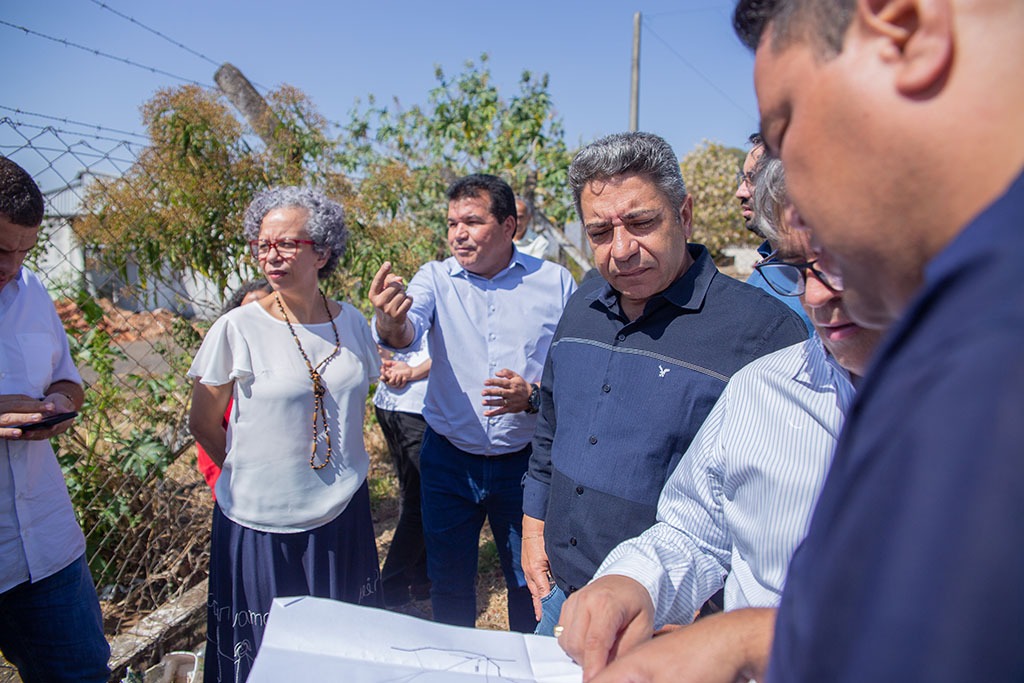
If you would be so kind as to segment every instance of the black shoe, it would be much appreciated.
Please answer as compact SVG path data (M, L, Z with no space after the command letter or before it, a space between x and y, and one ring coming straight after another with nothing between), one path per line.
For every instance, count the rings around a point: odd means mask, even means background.
M385 608L390 609L401 607L408 604L411 600L409 588L405 585L397 588L383 590L383 601Z

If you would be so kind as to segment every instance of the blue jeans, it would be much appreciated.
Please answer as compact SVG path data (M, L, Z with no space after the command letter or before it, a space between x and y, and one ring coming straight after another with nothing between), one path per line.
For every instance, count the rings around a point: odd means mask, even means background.
M553 636L553 628L558 624L562 607L567 598L565 594L557 585L553 585L549 593L541 599L542 613L542 617L535 630L536 635Z
M476 620L476 589L479 538L485 517L491 526L508 591L508 614L510 630L529 633L536 627L530 595L521 566L522 478L527 469L530 453L529 446L514 454L492 457L470 454L460 450L428 427L424 435L421 456L422 515L434 619L438 622L473 627Z
M107 683L110 675L108 664L110 649L103 632L102 618L94 585L83 555L59 572L35 583L24 582L0 595L0 651L17 668L24 683L87 682Z

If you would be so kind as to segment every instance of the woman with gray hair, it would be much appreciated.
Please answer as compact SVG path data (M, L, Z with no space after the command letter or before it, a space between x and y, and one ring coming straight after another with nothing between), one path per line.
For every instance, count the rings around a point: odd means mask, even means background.
M188 373L194 380L190 427L198 443L223 470L217 484L211 543L205 681L245 681L261 640L273 597L288 595L310 595L379 606L379 571L366 480L369 462L363 439L363 420L368 389L379 373L379 357L365 318L352 306L327 299L318 282L331 274L344 252L348 234L341 205L308 188L284 187L258 193L245 213L244 228L253 255L274 292L257 302L230 311L213 323ZM226 430L220 420L230 399L235 405Z

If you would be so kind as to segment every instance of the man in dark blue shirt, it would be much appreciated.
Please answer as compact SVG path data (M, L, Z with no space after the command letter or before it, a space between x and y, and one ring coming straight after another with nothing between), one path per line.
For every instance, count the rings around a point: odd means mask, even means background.
M819 265L841 271L848 310L863 324L878 326L897 320L857 396L804 544L795 552L776 623L767 680L781 682L1024 681L1024 342L1024 280L1021 276L1024 145L1022 71L1024 67L1024 4L1017 0L929 0L821 3L814 0L740 0L733 21L742 40L756 52L755 75L765 144L785 162L790 197L836 263ZM730 661L719 666L725 681L744 663Z
M756 358L805 339L808 333L798 317L779 301L754 288L719 274L704 246L686 244L691 232L692 199L686 192L675 155L664 140L652 134L634 133L604 137L580 151L568 171L577 209L603 278L590 278L570 300L557 327L541 383L541 409L524 494L523 565L541 622L537 633L552 633L565 596L588 582L608 552L619 543L654 524L658 497L665 481L708 414L732 374Z

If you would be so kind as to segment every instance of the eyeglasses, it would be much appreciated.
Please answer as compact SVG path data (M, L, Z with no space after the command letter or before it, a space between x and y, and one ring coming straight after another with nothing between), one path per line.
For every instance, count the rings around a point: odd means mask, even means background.
M739 185L746 184L752 187L754 186L754 172L745 172L741 170L737 172L736 177L736 184Z
M261 259L266 259L269 255L271 248L275 249L280 257L286 259L294 257L300 244L304 244L315 246L315 242L311 240L297 239L284 239L276 241L270 240L249 240L249 244L251 252L254 258Z
M819 260L800 263L789 263L771 260L777 257L773 251L767 258L754 266L773 290L783 296L799 296L806 291L807 270L811 272L823 285L832 291L838 293L843 291L843 284L841 276L834 274L827 275L814 266Z

